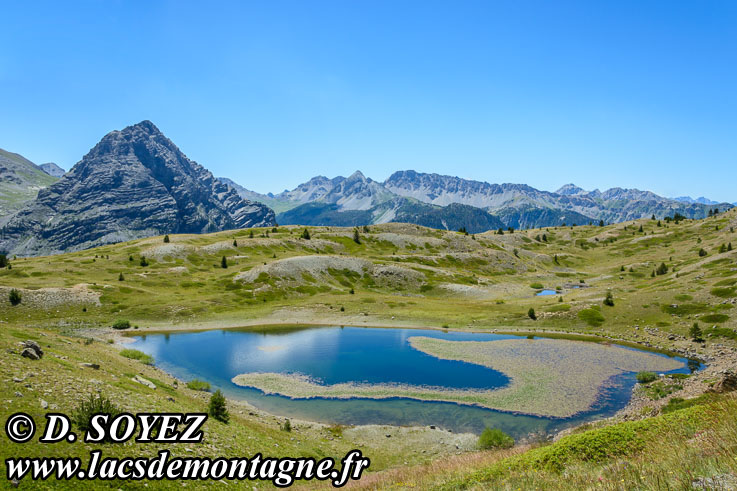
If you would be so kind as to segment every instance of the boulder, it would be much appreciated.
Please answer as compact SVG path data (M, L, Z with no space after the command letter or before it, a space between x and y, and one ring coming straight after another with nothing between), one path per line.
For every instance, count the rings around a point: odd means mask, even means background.
M43 357L43 352L40 346L37 342L30 340L28 340L21 343L25 351L26 349L30 349L34 351L37 357L37 358L34 359L39 359Z
M21 356L24 357L28 358L32 360L39 360L40 358L36 351L31 348L26 348L21 352Z
M152 389L156 389L156 385L152 382L138 375L137 375L132 378L132 380L148 387Z
M733 391L737 390L737 372L727 370L723 375L721 379L715 383L713 387L710 390L710 392L719 393L724 393Z

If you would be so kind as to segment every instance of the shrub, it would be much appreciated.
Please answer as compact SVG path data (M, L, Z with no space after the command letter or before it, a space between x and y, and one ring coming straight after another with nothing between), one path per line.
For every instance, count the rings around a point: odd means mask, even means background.
M135 349L124 349L120 351L120 355L127 358L136 360L148 365L154 365L154 358L147 354Z
M637 381L642 384L647 384L652 382L658 379L658 375L656 373L647 371L637 372L636 377Z
M702 257L706 257L708 253L707 252L705 249L701 248L698 253L699 256Z
M148 261L146 260L145 256L141 256L140 262L140 266L145 267L149 265Z
M214 393L213 393L210 399L208 410L208 414L215 419L222 422L227 424L229 421L229 414L227 409L225 397L219 389Z
M208 382L199 380L197 378L186 383L186 387L192 390L201 391L210 391L210 385Z
M706 315L700 318L704 321L710 323L721 323L725 322L729 320L729 316L725 314L709 314L711 315Z
M285 421L280 427L281 430L287 432L291 432L292 428L291 423L289 419L286 419Z
M542 289L545 287L540 283L537 282L530 284L530 286L533 289Z
M536 314L534 308L530 308L528 311L528 314L527 314L530 319L535 320L537 319Z
M90 395L88 399L80 403L72 413L71 420L79 429L86 432L91 429L91 420L94 415L100 413L110 414L111 418L121 414L123 411L109 399L102 395Z
M486 427L481 434L478 441L479 448L483 449L506 448L511 448L514 444L514 439L499 429L494 429Z
M118 319L112 324L112 328L118 330L124 330L130 328L131 326L130 322L127 320L122 319Z
M605 298L603 302L604 305L612 307L614 306L614 300L611 291L607 291L606 297Z
M9 295L9 302L10 302L12 306L16 306L21 303L22 299L21 294L17 289L14 288L10 290Z
M4 268L8 266L9 264L9 262L6 255L4 254L0 254L0 268Z

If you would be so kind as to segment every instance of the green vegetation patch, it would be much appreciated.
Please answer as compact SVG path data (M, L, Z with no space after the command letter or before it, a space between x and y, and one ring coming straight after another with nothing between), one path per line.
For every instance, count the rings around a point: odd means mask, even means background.
M710 323L723 323L729 320L729 316L725 314L711 314L701 317L702 321Z
M139 350L133 349L124 349L120 351L120 355L127 358L132 359L139 361L148 365L154 365L154 358L151 356Z
M584 309L578 312L578 317L589 325L593 327L599 327L604 323L605 319L603 315L597 310L592 308Z

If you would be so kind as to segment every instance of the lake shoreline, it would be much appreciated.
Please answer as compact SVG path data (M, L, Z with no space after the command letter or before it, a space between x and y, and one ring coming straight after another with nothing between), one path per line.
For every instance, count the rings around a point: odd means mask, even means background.
M622 345L673 356L683 356L683 354L670 350L657 349L637 341L589 334L581 334L552 329L534 330L512 326L489 328L469 327L469 328L426 326L394 320L369 321L361 319L361 323L355 323L355 319L338 322L332 318L311 319L307 323L294 317L275 319L269 317L238 322L212 321L165 326L157 325L124 332L106 328L88 328L82 330L97 337L114 340L120 346L132 341L131 336L159 333L178 332L195 332L224 329L257 328L261 329L295 327L299 328L318 327L339 327L353 324L357 327L374 328L426 329L440 331L504 334L519 336L531 335L544 338L561 338ZM642 397L637 398L634 392L626 406L612 416L593 420L586 424L596 423L603 424L626 420L640 419L649 415L642 412L643 402ZM696 388L688 391L690 396L696 396L708 390L708 384L702 381L710 374L712 375L729 362L725 359L723 363L717 363L698 373L686 386ZM278 421L284 418L268 412L255 408L243 400L229 397L228 400L238 405L246 404L255 414ZM575 430L580 424L566 429L549 433L552 438L557 439ZM711 363L716 361L709 352L701 360ZM303 424L328 425L325 423L304 420ZM655 413L661 404L649 404ZM401 426L380 425L389 428L409 428ZM355 425L356 428L376 425ZM426 429L425 425L411 428Z

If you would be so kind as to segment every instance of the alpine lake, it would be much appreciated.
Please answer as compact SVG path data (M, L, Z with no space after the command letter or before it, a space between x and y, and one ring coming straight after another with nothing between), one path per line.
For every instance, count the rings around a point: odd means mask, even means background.
M346 425L382 424L406 426L435 426L455 432L479 433L486 427L499 428L516 438L537 434L549 434L574 425L614 415L630 401L638 370L661 373L689 373L686 359L614 344L539 337L424 329L345 327L267 327L135 335L129 346L153 356L158 367L184 381L197 379L209 382L213 390L220 389L229 398L243 400L257 408L280 417Z

